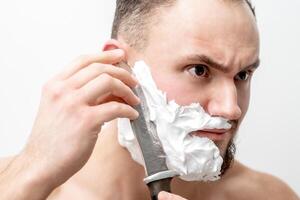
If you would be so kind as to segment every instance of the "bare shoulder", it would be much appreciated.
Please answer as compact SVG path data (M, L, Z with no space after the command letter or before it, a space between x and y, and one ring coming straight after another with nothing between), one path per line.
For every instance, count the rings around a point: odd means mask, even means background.
M240 175L235 177L239 177L235 181L238 185L239 190L240 190L239 194L245 197L241 199L261 199L284 200L300 200L294 191L284 182L278 178L272 175L265 173L256 171L245 166L237 162L234 167L235 167L237 172Z

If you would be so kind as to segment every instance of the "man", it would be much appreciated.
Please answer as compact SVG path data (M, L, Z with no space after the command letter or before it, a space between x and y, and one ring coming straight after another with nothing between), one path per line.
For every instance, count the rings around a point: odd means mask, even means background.
M139 83L128 72L114 65L124 60L132 67L137 60L144 60L151 68L153 77L159 88L167 93L168 99L174 99L178 104L187 105L193 102L199 102L210 115L223 117L234 122L233 128L225 132L201 132L200 135L211 138L219 148L229 167L234 147L231 143L236 134L238 128L247 111L249 103L251 77L259 62L259 37L254 13L249 3L244 0L164 0L148 1L118 0L112 36L116 39L108 40L100 54L82 56L73 62L67 68L47 82L44 86L39 111L28 142L23 151L14 157L2 160L0 167L0 199L12 199L16 200L31 199L48 199L52 200L69 199L75 200L80 199L128 199L132 200L149 199L149 193L143 181L145 175L143 167L132 160L127 150L120 146L117 140L116 118L121 117L134 119L139 115L131 106L138 104L139 100L130 89ZM224 173L219 181L211 182L187 182L175 177L171 183L172 192L177 195L161 193L159 199L180 199L185 198L190 200L201 199L240 199L273 199L297 200L297 196L286 184L273 176L255 171L236 161L229 168L224 165ZM223 139L214 139L217 134ZM109 122L106 126L102 126L105 122Z

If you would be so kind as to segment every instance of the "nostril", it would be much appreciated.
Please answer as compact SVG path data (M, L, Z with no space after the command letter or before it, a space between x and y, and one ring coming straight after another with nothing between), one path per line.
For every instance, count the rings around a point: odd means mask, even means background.
M207 112L212 116L215 116L222 117L229 120L237 120L241 118L242 112L240 108L237 104L229 103L231 104L226 104L226 102L220 102L222 103L214 102L210 102L210 103L207 108Z
M232 108L231 115L232 115L230 119L231 120L237 120L241 117L242 113L240 108L237 104L235 107L236 108Z
M242 113L240 107L237 105L231 105L233 106L228 106L225 108L224 108L222 113L223 115L223 117L225 117L230 120L237 120L241 117Z
M212 95L208 101L207 108L208 112L212 115L216 116L220 116L229 120L236 120L240 119L242 115L242 111L240 106L239 104L237 91L235 86L231 84L223 84L222 87L220 86L219 90Z

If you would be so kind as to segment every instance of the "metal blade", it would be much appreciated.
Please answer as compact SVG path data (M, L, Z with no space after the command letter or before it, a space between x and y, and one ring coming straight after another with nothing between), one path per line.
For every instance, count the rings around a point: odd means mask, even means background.
M147 105L145 96L142 89L140 85L136 86L138 87L133 88L133 92L140 98L141 102L140 104L133 107L138 111L139 115L137 119L131 121L131 125L136 138L138 142L144 159L145 165L145 169L148 176L156 174L163 171L168 171L168 168L166 164L166 157L160 142L157 135L156 127L154 123L150 121L149 110ZM119 62L118 66L127 70L131 72L130 66L124 62Z
M134 133L137 139L142 152L144 158L146 171L148 176L155 174L159 172L168 170L166 163L165 153L162 148L161 144L157 136L156 127L154 123L150 121L149 115L149 111L147 106L145 97L141 87L139 86L135 88L134 87L133 92L140 98L141 102L139 105L135 106L135 108L139 113L139 117L135 120L131 121L131 125Z

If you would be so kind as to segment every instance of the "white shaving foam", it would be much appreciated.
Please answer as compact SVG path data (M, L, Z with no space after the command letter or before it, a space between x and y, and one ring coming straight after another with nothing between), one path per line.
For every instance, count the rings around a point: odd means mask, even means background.
M156 124L157 132L160 141L166 154L166 162L169 169L175 171L179 174L181 179L188 181L213 181L219 179L219 177L223 160L217 147L214 142L207 138L195 136L188 134L194 131L206 129L229 129L231 126L226 119L219 117L213 117L206 113L202 107L197 103L193 103L188 106L179 106L174 100L168 101L165 93L158 89L151 75L150 69L143 61L139 61L135 65L133 69L134 74L138 80L145 94L150 113L150 120ZM118 119L118 139L120 144L128 149L133 159L140 164L144 165L143 157L139 148L138 143L131 128L129 119Z

